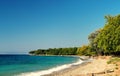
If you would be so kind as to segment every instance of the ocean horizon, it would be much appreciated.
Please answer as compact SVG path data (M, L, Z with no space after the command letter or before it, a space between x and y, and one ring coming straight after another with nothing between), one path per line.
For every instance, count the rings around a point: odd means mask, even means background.
M71 56L33 56L25 54L24 55L22 54L0 54L0 68L1 66L0 71L0 76L32 76L30 75L34 76L38 76L53 73L51 72L57 71L70 67L72 65L74 65L82 63L82 60L81 62L79 57Z

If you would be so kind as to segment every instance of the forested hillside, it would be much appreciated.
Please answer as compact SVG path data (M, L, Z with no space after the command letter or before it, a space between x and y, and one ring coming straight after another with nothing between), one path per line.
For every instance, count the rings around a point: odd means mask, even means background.
M76 55L77 48L75 47L73 48L54 48L44 49L40 49L32 51L31 51L28 53L35 55L33 54L38 55Z

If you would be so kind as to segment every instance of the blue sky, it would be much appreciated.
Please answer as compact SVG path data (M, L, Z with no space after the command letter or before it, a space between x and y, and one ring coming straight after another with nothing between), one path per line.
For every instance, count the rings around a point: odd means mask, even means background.
M120 14L120 1L118 0L69 0L0 0L0 54L4 54L8 53L9 54L16 53L20 54L22 53L26 53L31 50L42 48L44 49L49 48L69 47L77 47L88 44L88 35L98 29L103 27L105 22L104 16L107 15L116 15Z

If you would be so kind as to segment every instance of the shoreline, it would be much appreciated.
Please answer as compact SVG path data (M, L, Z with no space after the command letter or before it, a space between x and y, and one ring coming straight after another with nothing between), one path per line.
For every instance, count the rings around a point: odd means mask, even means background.
M52 73L47 75L41 75L44 76L106 76L106 74L109 74L105 72L108 71L112 69L114 70L114 66L115 67L112 63L111 65L107 64L107 61L111 58L107 56L100 56L102 57L97 57L92 60L93 61L90 61L86 62L88 61L81 63L83 64L75 65L77 66L72 66L68 68L58 71Z
M59 71L55 71L50 74L42 75L43 76L62 76L62 74L66 74L64 73L69 72L73 70L78 68L79 67L85 66L86 65L90 63L88 62L83 62L83 63L76 65L72 65L71 67L63 69Z
M86 66L87 64L91 63L92 59L90 58L88 59L88 56L82 56L80 57L80 56L76 56L79 57L82 62L80 63L79 62L72 63L72 65L69 67L68 68L61 69L62 70L55 71L49 74L41 75L41 76L61 76L67 72L69 72L78 68L78 67ZM82 58L81 58L82 57Z
M92 57L88 56L84 56L74 55L33 55L29 54L29 56L56 56L69 57L77 57L84 61L90 59Z
M27 54L30 56L62 56L73 57L81 57L78 55L41 55L43 54L39 55L37 55Z
M114 67L115 69L115 65L111 65L107 64L107 61L112 57L108 56L99 56L97 57L91 58L84 60L86 59L81 60L81 59L80 57L79 61L73 63L61 65L61 66L51 68L51 69L39 71L34 72L24 73L20 75L17 76L106 76L107 73L106 72L110 70L115 70ZM87 57L81 56L84 58L85 58Z
M68 68L69 70L72 66L72 68L79 65L84 62L79 56L69 56L70 57L77 57L79 59L77 61L72 63L66 64L65 64L58 66L45 70L44 70L33 72L22 73L16 76L49 76L54 74L55 75L57 73L64 72L62 71L67 71ZM68 57L68 56L67 56L67 57Z

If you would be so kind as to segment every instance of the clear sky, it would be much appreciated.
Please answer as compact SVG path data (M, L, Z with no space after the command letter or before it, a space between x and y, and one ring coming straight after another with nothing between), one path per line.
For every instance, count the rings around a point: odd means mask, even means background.
M104 16L107 15L115 15L120 14L120 0L0 0L0 54L4 54L9 53L7 54L18 53L26 53L31 50L42 48L44 49L49 48L69 47L78 47L83 45L88 44L88 35L98 29L103 27L105 22Z

